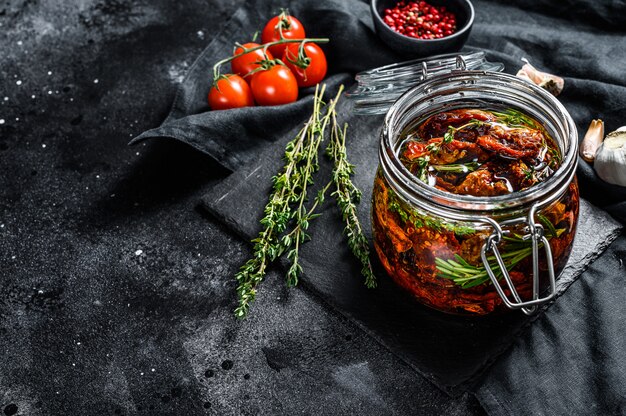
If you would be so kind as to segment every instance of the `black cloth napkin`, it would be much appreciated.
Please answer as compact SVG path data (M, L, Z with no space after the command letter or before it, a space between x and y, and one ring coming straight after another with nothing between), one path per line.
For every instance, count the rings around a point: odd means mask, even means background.
M604 118L608 131L625 124L626 90L623 69L626 65L626 39L622 30L626 25L623 2L597 4L591 0L571 0L564 2L520 2L513 6L504 3L475 1L477 18L467 49L484 49L490 59L504 62L508 72L514 73L521 65L520 59L526 56L536 67L565 77L566 87L561 99L576 121L582 137L591 118ZM245 165L247 174L236 172L230 188L225 187L218 198L212 193L204 199L208 206L226 202L242 182L254 184L248 191L260 193L269 182L256 179L268 175L274 165L259 163L256 159L263 153L262 161L273 155L276 161L284 144L310 113L311 91L303 91L300 102L273 108L251 108L221 112L209 112L206 102L211 64L222 58L234 41L246 41L284 2L253 2L238 12L194 63L180 89L170 114L162 126L144 133L132 142L157 137L169 137L183 141L210 155L231 170L236 171ZM353 72L403 59L388 51L373 33L368 5L361 1L312 1L288 2L291 11L302 20L312 36L327 36L333 40L324 47L330 62L331 87L348 81ZM424 342L447 348L450 366L444 361L430 364L437 369L425 370L425 363L411 363L444 388L453 393L464 387L479 370L466 367L458 374L451 374L450 369L468 358L466 346L446 345L428 331L437 328L439 321L454 322L432 314L417 331ZM598 179L589 165L581 161L578 172L583 196L604 207L622 222L626 221L626 189L607 185ZM381 120L374 118L357 118L351 128L350 157L360 160L358 152L370 152ZM489 330L510 330L512 337L524 328L523 317L510 315L498 318L489 318L483 329L476 329L476 322L458 321L457 327L472 332L482 332L487 339ZM590 208L581 218L603 221L591 235L607 236L603 245L586 247L594 257L615 233L615 225ZM360 285L356 264L344 253L338 267L342 272L341 281L356 282L355 293L373 296ZM231 227L248 236L244 228L256 225L260 210L246 218L222 215ZM325 248L327 254L339 253L343 246L336 226L322 232L326 240L337 245ZM362 188L372 190L367 170L361 169L355 180ZM311 267L312 259L304 258L304 269L314 270L308 282L327 273ZM403 333L389 330L376 335L383 343L385 337L396 342ZM332 292L335 281L321 280L318 293ZM501 389L498 398L514 404L516 398ZM409 302L395 301L398 312L405 308L420 308ZM497 351L472 358L476 364L483 357L489 363L501 348ZM584 322L578 320L573 328L582 331L594 331ZM395 289L381 278L381 293L387 293ZM367 200L361 207L362 220L367 223ZM327 207L322 218L332 218L334 207ZM446 369L450 379L441 379ZM494 411L484 396L486 407ZM322 226L321 218L313 227ZM305 250L314 250L312 243ZM508 375L499 373L505 380Z
M557 415L626 415L626 301L625 279L626 273L626 236L622 235L611 246L609 250L590 266L588 270L549 311L536 321L493 366L476 390L476 396L490 415L514 416Z

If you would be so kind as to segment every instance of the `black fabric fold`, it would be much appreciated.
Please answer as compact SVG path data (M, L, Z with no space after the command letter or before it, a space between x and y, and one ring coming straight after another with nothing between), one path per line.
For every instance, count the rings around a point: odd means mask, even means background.
M568 289L567 296L556 302L549 312L536 321L524 334L516 339L514 345L495 365L476 390L476 396L489 414L507 416L556 415L622 415L626 413L626 325L624 321L626 314L625 292L626 258L626 236L621 236L611 247L611 251L594 262L577 283Z

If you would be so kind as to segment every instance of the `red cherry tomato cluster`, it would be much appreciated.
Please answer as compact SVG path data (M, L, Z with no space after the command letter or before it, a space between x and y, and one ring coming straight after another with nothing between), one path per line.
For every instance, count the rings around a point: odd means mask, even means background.
M304 29L300 21L286 12L282 12L268 21L261 34L262 44L246 43L237 47L234 52L233 56L221 62L230 61L232 74L216 76L216 80L210 90L208 97L209 106L214 110L226 109L257 105L265 106L291 103L298 99L298 87L307 87L315 85L324 79L327 71L327 61L324 53L318 45L306 39ZM289 42L289 40L303 40L296 42Z
M393 30L406 36L421 39L436 39L451 35L456 32L456 16L443 6L434 6L424 1L399 1L394 8L386 9L384 13L383 21Z

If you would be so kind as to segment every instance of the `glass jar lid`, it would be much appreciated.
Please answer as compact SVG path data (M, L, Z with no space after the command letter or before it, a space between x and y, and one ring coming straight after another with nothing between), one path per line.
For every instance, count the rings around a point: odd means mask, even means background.
M353 113L363 115L384 114L399 97L409 89L433 76L441 74L447 74L456 69L480 70L498 72L504 70L504 64L497 62L488 62L483 51L460 54L458 53L445 54L423 59L419 59L397 63L361 72L356 75L355 79L357 83L345 96L354 102Z

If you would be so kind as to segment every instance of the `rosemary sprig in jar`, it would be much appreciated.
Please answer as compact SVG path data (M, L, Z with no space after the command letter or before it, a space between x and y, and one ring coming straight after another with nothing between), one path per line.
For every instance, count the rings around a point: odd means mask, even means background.
M451 280L457 285L464 289L471 288L491 281L484 265L473 265L456 253L453 260L449 259L445 260L440 258L435 258L436 266L439 277ZM516 265L528 257L532 255L532 250L531 241L526 239L519 235L503 236L506 246L501 255L507 271L509 272L514 269ZM542 215L537 216L546 229L546 237L548 241L561 236L565 229L556 229L549 219ZM502 272L494 256L487 257L490 266L499 280L502 276ZM539 248L543 248L543 243L539 243Z

